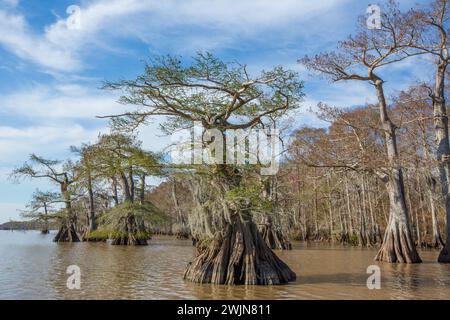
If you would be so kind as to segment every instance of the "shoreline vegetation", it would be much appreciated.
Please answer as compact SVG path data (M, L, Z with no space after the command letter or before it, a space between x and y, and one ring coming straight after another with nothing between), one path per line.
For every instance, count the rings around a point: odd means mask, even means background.
M35 191L23 216L43 225L43 231L47 233L51 222L59 226L54 242L110 241L114 245L148 245L152 234L171 234L181 239L191 239L198 252L186 268L183 278L196 283L262 285L282 284L296 280L296 275L273 250L291 250L291 240L336 242L342 244L377 248L376 261L388 263L422 263L417 248L434 248L440 251L438 262L450 264L450 151L447 96L449 87L446 81L449 58L447 33L450 10L448 1L436 0L432 5L401 12L395 1L387 1L382 9L380 29L368 29L365 19L360 20L356 34L339 43L336 50L300 58L298 62L308 70L333 82L359 81L370 84L376 99L374 103L356 107L319 104L314 111L318 118L328 123L328 128L298 127L290 117L304 107L305 87L299 73L279 66L257 73L249 72L247 66L236 62L224 62L213 54L200 52L188 61L172 55L153 57L146 63L142 73L133 79L106 82L102 88L122 94L119 102L130 107L125 114L98 116L110 120L110 132L99 135L97 141L71 147L74 157L67 160L48 159L34 154L11 174L12 180L34 179L52 181L58 192ZM168 154L144 150L135 130L156 119L162 119L161 131L170 136L182 130L194 130L194 123L202 123L201 144L212 163L175 164ZM259 130L268 128L279 130L283 141L278 173L263 176L261 160L255 164L227 161L229 152L240 154L229 132ZM435 81L416 83L392 96L386 94L391 83L382 78L393 68L407 68L401 63L419 56L435 65L429 70ZM148 186L149 177L163 178L159 186ZM248 140L244 148L252 157L250 144Z

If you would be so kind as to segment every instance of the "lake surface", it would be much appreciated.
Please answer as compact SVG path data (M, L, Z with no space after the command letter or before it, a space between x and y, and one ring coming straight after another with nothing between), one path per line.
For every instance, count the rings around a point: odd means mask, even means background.
M167 238L152 239L149 246L139 247L112 246L104 243L91 243L57 244L52 242L53 235L42 235L38 232L0 231L0 299L450 299L450 265L443 265L436 263L438 251L422 251L421 256L425 263L414 265L393 265L373 262L376 250L314 244L295 243L292 251L276 252L297 274L298 278L297 282L279 286L224 286L196 284L184 281L182 277L186 264L191 261L195 251L189 240L184 241ZM368 290L366 283L369 276L366 272L368 265L379 265L381 270L381 290ZM68 275L65 270L71 265L79 265L81 272L81 289L69 290L66 285Z

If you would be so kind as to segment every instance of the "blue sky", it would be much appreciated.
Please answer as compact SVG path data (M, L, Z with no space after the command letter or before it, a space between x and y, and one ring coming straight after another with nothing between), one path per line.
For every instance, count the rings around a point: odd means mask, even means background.
M47 189L53 187L44 181L25 181L16 185L7 179L8 174L27 159L28 154L35 153L48 158L64 158L70 156L69 146L94 141L99 133L107 131L107 122L94 117L98 115L120 113L125 107L116 103L117 95L98 89L103 81L134 77L141 72L143 60L154 55L170 53L188 58L198 51L210 51L227 61L236 60L248 64L250 70L258 71L278 65L297 70L306 83L306 97L303 109L296 117L296 125L322 125L307 110L321 101L343 107L363 104L374 99L371 88L361 83L333 84L308 74L296 61L304 55L334 49L337 42L354 31L357 16L365 14L367 6L374 1L358 0L324 0L320 1L302 0L243 0L237 1L215 0L37 0L0 0L0 223L20 217L17 210L22 209L36 188ZM388 82L388 89L391 93L404 88L418 79L433 79L426 65L410 59L384 75ZM139 130L145 147L154 150L161 150L169 140L160 136L156 124ZM67 28L67 9L72 4L81 8L79 29ZM405 8L424 1L400 0L401 6Z

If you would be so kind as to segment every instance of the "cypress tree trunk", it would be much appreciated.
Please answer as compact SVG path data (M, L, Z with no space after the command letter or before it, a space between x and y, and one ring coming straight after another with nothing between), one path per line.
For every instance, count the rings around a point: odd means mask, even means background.
M119 203L118 192L117 185L117 181L116 177L113 176L111 179L111 185L113 193L113 196L114 204L116 207Z
M267 214L264 214L259 229L265 242L270 249L288 250L293 249L289 241L280 228L275 228L272 217ZM263 191L262 196L265 200L269 201L275 205L276 203L276 186L274 177L272 176L261 180L263 187ZM275 214L277 209L272 209L271 213Z
M143 204L145 203L145 192L146 180L146 176L145 174L141 174L140 179L140 193L139 197L140 199L140 203Z
M176 216L177 230L175 230L175 234L177 239L188 239L189 237L189 233L188 229L187 224L180 208L178 199L177 194L177 183L175 179L172 181L171 192L172 198L174 205L174 209L176 213Z
M61 192L64 197L66 215L57 234L53 240L55 242L79 242L80 239L76 231L76 218L73 212L71 204L71 199L70 194L68 189L69 185L68 178L66 174L64 180L61 184Z
M375 260L393 263L419 263L421 260L417 252L411 236L409 225L408 216L405 212L406 208L405 203L400 199L404 198L402 184L402 178L401 171L395 170L395 172L390 173L393 175L388 183L390 210L389 220L386 229L382 245L375 259Z
M41 231L42 234L48 234L49 232L48 216L48 212L47 203L44 202L44 225Z
M444 244L441 237L438 223L437 218L436 207L433 192L430 188L428 191L429 195L431 211L432 229L432 236L431 247L435 248L439 248L443 247Z
M91 232L96 230L97 229L97 225L95 211L94 193L93 190L92 177L90 171L88 174L88 184L89 204L89 231Z
M213 175L214 184L218 191L217 193L221 199L216 200L222 202L223 212L216 212L223 217L224 227L216 232L208 245L198 245L198 255L185 271L184 278L191 281L201 283L223 284L270 285L287 283L296 279L295 273L283 262L277 256L267 245L259 232L256 224L252 221L251 214L247 208L248 204L235 203L234 200L227 200L222 197L232 189L240 186L241 176L232 166L218 165L217 170Z
M80 239L76 231L75 223L70 220L66 220L61 226L53 241L56 242L80 242Z
M137 222L134 215L130 214L126 219L126 222L123 230L119 230L120 234L112 239L111 245L148 245L147 239L142 238L137 236L137 235L146 230L143 230L142 225Z
M133 200L132 196L130 192L130 185L126 176L123 172L120 175L121 180L122 184L123 194L124 192L125 201L129 201L132 202Z
M444 89L445 91L445 75L447 67L447 61L441 61L437 69L435 83L435 91L433 95L434 123L436 139L436 159L438 163L441 196L446 215L447 235L445 245L438 258L438 262L445 263L450 263L450 200L449 191L450 169L450 153L448 119Z
M214 239L210 245L201 250L199 254L192 263L189 264L184 274L184 278L193 282L204 283L236 285L240 284L253 285L270 285L287 283L296 279L295 273L283 262L279 259L276 255L266 244L258 230L256 225L249 216L244 216L236 213L231 216L231 222L227 227L223 236Z
M377 255L374 260L394 263L419 263L421 260L412 239L407 208L406 203L402 168L397 162L398 153L395 128L388 115L386 102L383 89L383 81L377 78L375 82L379 104L380 118L381 124L385 134L385 140L389 165L389 171L387 177L387 185L390 207L390 211L389 218L382 245Z

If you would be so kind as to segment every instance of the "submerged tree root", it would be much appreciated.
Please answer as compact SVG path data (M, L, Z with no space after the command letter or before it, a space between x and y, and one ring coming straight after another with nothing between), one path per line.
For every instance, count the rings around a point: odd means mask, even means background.
M377 261L387 262L392 263L418 263L422 262L413 243L406 227L401 225L397 223L390 223L384 237L383 243L375 259Z
M272 250L268 247L257 229L257 226L251 221L241 221L240 216L235 216L233 225L229 225L223 237L219 240L213 241L208 247L200 249L200 253L193 262L189 264L184 274L184 278L191 281L201 283L223 284L234 285L240 284L255 285L269 285L286 283L291 281L295 281L296 275L285 263L280 260Z
M77 234L76 229L74 223L70 223L66 224L63 224L56 235L53 240L55 242L80 242L80 238Z

